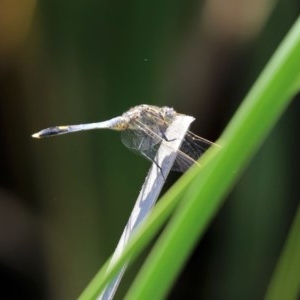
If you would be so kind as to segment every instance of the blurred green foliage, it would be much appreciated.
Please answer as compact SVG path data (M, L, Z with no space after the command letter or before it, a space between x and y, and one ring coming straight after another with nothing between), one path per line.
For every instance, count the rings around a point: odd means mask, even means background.
M117 133L107 131L82 133L39 141L32 140L30 134L48 126L105 120L120 114L135 105L143 103L174 106L175 110L196 116L194 132L210 139L216 139L251 85L299 13L298 1L278 1L277 5L270 1L222 4L211 1L130 1L45 1L39 1L36 11L32 1L27 2L33 14L28 13L26 22L11 22L20 26L31 24L31 31L24 44L24 36L13 50L1 52L0 62L1 186L0 205L2 228L10 229L0 234L0 262L30 278L26 284L39 293L50 299L75 299L113 250L122 231L146 174L149 163L127 151L120 142ZM170 299L228 299L258 299L263 295L298 202L299 188L297 182L299 163L297 134L299 106L294 103L250 165L201 244L196 250L187 269L178 280ZM22 211L31 221L19 218L18 211ZM18 243L7 241L8 236L14 236ZM7 210L7 202L16 204L11 210ZM16 224L29 231L16 231ZM5 7L8 16L14 7ZM0 46L5 40L0 33ZM13 201L5 193L16 196ZM128 281L121 286L127 290ZM193 291L188 298L187 290Z

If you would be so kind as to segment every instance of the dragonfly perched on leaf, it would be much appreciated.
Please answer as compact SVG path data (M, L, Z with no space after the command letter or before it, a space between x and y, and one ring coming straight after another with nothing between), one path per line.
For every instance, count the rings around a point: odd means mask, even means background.
M179 113L172 108L166 106L160 107L145 104L136 106L119 116L106 121L86 124L59 126L51 127L40 131L31 136L37 138L47 137L81 131L99 129L109 129L121 131L121 139L124 145L131 150L146 157L150 161L155 162L154 159L160 146L168 147L171 152L173 150L169 144L165 134L167 129ZM196 161L205 151L209 146L216 144L198 136L189 131L187 131L181 145L180 150L176 150L177 154L176 159L172 168L173 171L184 172L193 164L198 164Z

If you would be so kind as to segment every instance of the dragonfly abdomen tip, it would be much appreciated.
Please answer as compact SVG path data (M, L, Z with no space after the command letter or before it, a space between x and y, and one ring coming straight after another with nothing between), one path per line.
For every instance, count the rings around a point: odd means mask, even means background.
M68 133L69 131L68 126L55 126L57 127L52 127L45 129L44 129L39 132L32 135L33 138L39 138L48 137L61 134Z

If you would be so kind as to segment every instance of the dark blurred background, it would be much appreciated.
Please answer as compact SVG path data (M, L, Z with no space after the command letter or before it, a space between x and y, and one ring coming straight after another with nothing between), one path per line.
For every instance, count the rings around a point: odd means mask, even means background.
M114 249L132 208L150 164L126 150L119 140L118 133L107 131L95 131L42 140L32 140L31 134L45 127L105 120L118 115L135 105L141 104L168 105L183 113L196 117L192 130L199 135L211 140L217 139L247 92L286 33L298 16L300 9L299 1L250 0L208 1L116 1L0 0L0 138L1 142L0 197L0 299L75 299ZM169 299L262 299L299 201L299 102L294 101L246 170L180 276L169 295ZM120 300L141 260L128 273L117 296ZM169 186L176 178L176 174L169 178Z

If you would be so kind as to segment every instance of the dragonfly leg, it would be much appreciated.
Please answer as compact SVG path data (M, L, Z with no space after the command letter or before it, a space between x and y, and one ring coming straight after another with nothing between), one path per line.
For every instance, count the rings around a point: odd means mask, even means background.
M165 134L166 133L161 130L160 132L163 139L168 142L171 142L176 140L176 138L170 139L167 138Z
M160 171L163 177L164 181L166 181L166 178L161 167L162 166L158 166L160 165L155 161L157 160L153 159L153 162L157 167Z

